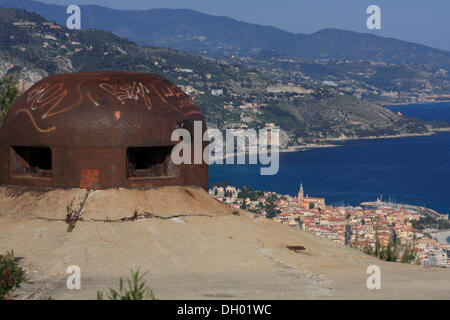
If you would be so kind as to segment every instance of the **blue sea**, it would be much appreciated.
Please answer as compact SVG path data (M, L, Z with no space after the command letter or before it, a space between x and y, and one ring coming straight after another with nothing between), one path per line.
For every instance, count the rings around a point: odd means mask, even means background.
M249 185L258 190L273 191L284 194L296 195L302 182L307 195L325 197L329 205L356 205L365 201L373 201L382 196L383 200L389 200L401 203L426 206L442 213L450 214L450 131L430 136L387 139L373 139L339 142L339 147L334 148L312 149L298 152L280 153L280 166L278 174L271 176L260 176L259 165L212 165L209 170L210 184L220 181L227 181L232 185ZM450 121L450 103L437 103L435 104L421 104L401 106L385 106L395 112L399 111L404 115L429 120L433 119Z

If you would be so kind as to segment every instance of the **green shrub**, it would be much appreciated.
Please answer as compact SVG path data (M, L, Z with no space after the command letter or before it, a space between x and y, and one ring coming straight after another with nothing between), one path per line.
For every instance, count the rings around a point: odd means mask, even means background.
M16 289L22 282L26 281L24 273L22 269L18 264L18 258L14 258L13 250L5 255L0 255L0 300L10 299Z
M19 97L20 93L17 87L18 85L18 80L17 76L13 75L9 75L0 79L0 128L7 113L11 107L17 99Z
M156 300L152 290L148 287L143 279L145 274L139 276L139 270L135 271L135 272L131 271L132 280L126 279L128 287L126 290L124 287L124 282L123 278L120 278L119 287L119 291L109 288L109 292L108 297L109 300ZM103 300L104 295L102 291L97 291L97 300Z

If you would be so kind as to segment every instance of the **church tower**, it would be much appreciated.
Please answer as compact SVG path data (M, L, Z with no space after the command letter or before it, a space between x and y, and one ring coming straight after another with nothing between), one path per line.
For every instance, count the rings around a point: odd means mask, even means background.
M304 199L304 192L302 182L300 185L300 189L298 195L298 200L301 201Z

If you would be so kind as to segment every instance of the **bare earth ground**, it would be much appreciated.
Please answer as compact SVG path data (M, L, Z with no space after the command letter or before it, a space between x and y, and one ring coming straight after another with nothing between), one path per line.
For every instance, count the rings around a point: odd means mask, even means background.
M384 262L314 235L264 219L255 219L252 214L242 211L237 215L227 206L213 199L203 189L186 187L169 187L147 190L113 189L88 193L80 189L56 190L45 192L6 186L0 188L0 253L13 249L16 255L21 257L30 281L17 291L18 299L40 299L51 296L56 299L95 299L97 290L105 291L110 287L117 287L120 276L128 277L130 270L138 268L148 272L146 279L159 299L450 299L450 270ZM71 233L67 233L66 206L73 199L82 205L83 221L79 221ZM81 267L81 290L69 290L66 286L66 268L72 264ZM374 264L381 267L381 290L367 290L367 267ZM306 250L296 253L285 248L290 245L303 246ZM135 210L145 216L133 221L120 220L134 216Z

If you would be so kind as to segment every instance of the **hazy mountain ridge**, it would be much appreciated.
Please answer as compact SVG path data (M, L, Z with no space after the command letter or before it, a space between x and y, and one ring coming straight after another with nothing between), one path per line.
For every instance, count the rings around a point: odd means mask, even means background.
M245 127L261 128L268 122L273 122L283 129L282 142L284 146L297 143L297 139L308 141L342 137L359 137L427 133L430 129L426 122L407 118L397 115L378 105L361 100L328 87L295 87L294 92L276 90L281 86L289 86L289 84L274 80L255 70L211 58L192 55L171 49L140 46L105 31L95 30L72 30L46 21L38 15L21 10L0 8L0 63L5 67L0 76L9 73L17 73L31 79L23 79L31 84L47 74L70 72L106 70L147 72L159 74L175 82L192 96L204 114L209 125L223 129Z
M213 16L186 9L155 9L139 11L121 11L93 5L86 5L82 7L82 28L94 28L106 30L142 44L168 47L193 52L200 52L215 56L254 55L263 52L271 52L275 55L279 54L301 58L318 58L362 60L400 64L420 65L432 70L443 68L450 71L450 52L391 38L380 37L375 35L335 29L325 29L309 35L291 33L274 27L264 26L243 22L227 17ZM65 24L67 16L65 6L52 5L26 0L0 0L0 6L15 8L21 8L41 14L46 18L59 24Z
M322 58L355 60L359 59L398 64L407 64L424 66L431 69L442 68L450 69L450 52L437 49L422 45L391 38L377 36L372 34L328 28L312 34L293 49L293 52L298 54L299 57L312 58Z
M302 35L295 35L271 26L260 26L235 20L228 17L220 17L207 15L193 10L185 9L155 9L143 11L129 10L125 11L117 10L95 5L82 5L82 29L90 28L103 29L124 37L141 44L171 47L188 51L211 50L218 53L227 49L245 52L252 52L256 48L269 49L283 45L283 49L288 49L290 45L286 47L286 43L302 37ZM38 13L47 19L64 26L67 18L66 6L46 4L35 1L21 0L0 0L0 6L8 8L19 8ZM272 41L266 41L269 37Z

